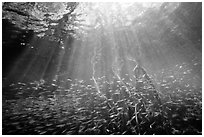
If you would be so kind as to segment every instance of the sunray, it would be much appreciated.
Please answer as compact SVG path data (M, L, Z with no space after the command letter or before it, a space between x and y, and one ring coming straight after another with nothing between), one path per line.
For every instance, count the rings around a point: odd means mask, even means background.
M16 72L17 72L28 67L30 65L22 66L24 65L24 61L22 60L25 60L29 55L30 57L30 54L33 50L34 47L32 46L34 45L36 41L35 37L34 36L29 44L30 46L31 44L31 47L29 46L28 45L23 53L15 63L12 68L12 69L9 73L7 77L7 79L8 81L14 77L16 77L15 74L16 76ZM17 81L20 80L23 74L20 74L22 75L18 77ZM33 60L38 56L33 55L35 56L31 59ZM29 59L28 65L29 64L33 63L32 62L31 60L31 63ZM40 52L40 50L37 51ZM6 81L5 83L7 83Z
M32 76L29 76L28 75L32 74L28 72L34 72L34 75L31 77L33 77L34 79L38 77L35 76L35 71L32 70L35 69L31 67L35 67L33 66L38 67L40 67L35 64L38 62L40 63L38 59L42 54L43 56L43 52L47 51L46 50L47 43L46 45L46 43L48 42L44 41L40 41L39 45L40 45L37 53L34 57L30 62L25 71L24 72L23 76L20 78L20 81L23 81L27 79L27 78L30 79L28 78Z
M49 65L52 60L52 58L54 55L55 53L56 55L55 49L56 51L56 47L52 47L52 49L49 55L48 59L44 65L43 67L45 68L42 68L42 73L39 75L40 77L41 80L44 76L47 70L50 65Z
M57 65L56 72L55 76L53 80L58 80L58 77L61 76L60 71L60 70L62 66L63 59L65 55L65 50L64 49L60 49L59 54L59 56L57 58ZM66 41L65 44L66 45ZM65 47L66 47L67 46L65 46Z

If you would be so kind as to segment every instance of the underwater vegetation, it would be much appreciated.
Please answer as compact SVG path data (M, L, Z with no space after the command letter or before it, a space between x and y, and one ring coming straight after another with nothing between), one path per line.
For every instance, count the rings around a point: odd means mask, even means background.
M59 135L64 135L68 134L73 135L81 134L106 135L112 134L117 135L128 135L135 134L158 135L195 134L202 134L202 101L201 90L199 91L193 87L188 85L182 86L175 86L175 82L182 82L181 79L177 79L173 76L165 77L161 82L160 92L155 89L155 88L148 79L141 77L137 82L137 87L132 84L119 81L115 78L113 82L109 83L103 80L105 76L97 80L101 82L100 89L103 94L99 94L95 86L87 84L82 80L74 80L68 79L60 82L66 84L70 84L69 88L62 87L54 80L49 83L43 80L26 83L14 83L5 89L7 94L11 94L14 96L3 94L3 134L23 134L40 134L48 135L52 134Z

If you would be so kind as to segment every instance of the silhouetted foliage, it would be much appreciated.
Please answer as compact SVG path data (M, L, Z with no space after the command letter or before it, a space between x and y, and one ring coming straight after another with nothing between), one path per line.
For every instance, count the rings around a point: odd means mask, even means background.
M104 28L105 25L107 29L110 22L114 28L122 29L126 29L128 28L136 30L139 29L146 30L149 35L153 35L157 31L157 37L163 37L160 39L167 41L173 41L170 39L179 39L182 43L182 41L190 40L194 42L194 43L201 42L201 30L202 24L201 19L202 3L154 3L143 5L139 3L132 3L126 6L127 8L124 10L120 5L116 3L114 8L118 11L116 15L114 10L106 13L102 13L106 10L105 9L94 7L92 3L85 3L69 2L65 3L51 2L21 2L17 3L11 2L3 2L3 19L7 19L21 29L32 30L40 37L49 37L50 40L61 41L70 36L77 37L76 33L80 31L79 30L83 31L87 28L94 27ZM92 20L91 24L85 24L83 16L93 11L92 17L91 15ZM111 6L106 3L102 3L102 5ZM101 33L107 33L104 29ZM130 9L127 11L126 9Z
M76 17L79 16L74 11L78 5L78 3L74 2L61 3L53 2L52 3L48 2L4 2L3 5L3 19L7 19L8 20L16 26L22 29L28 30L32 30L40 37L47 37L51 40L59 41L63 42L64 39L70 36L74 36L75 34L75 27L77 27L77 21Z

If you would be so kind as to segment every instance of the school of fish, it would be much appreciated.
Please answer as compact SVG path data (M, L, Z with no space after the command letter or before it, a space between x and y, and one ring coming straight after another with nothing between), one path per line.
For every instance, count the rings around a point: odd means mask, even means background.
M84 81L75 79L75 80L68 79L62 82L65 84L71 83L68 89L60 85L55 81L51 83L42 80L38 82L32 82L26 83L20 82L11 84L8 88L3 88L2 107L2 130L4 135L133 135L131 134L140 135L165 135L202 134L202 88L198 89L197 87L184 82L188 77L183 77L191 73L191 70L185 69L185 64L175 66L175 68L171 70L164 70L160 72L163 77L161 81L158 81L159 91L153 86L149 80L142 78L135 83L135 85L128 83L122 82L116 79L110 83L103 80L105 76L96 80L101 84L99 85L100 91L104 94L99 94L95 86L88 84ZM179 76L173 73L175 69L182 70L183 75Z

